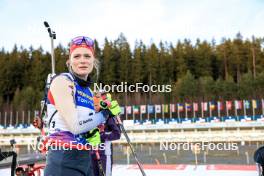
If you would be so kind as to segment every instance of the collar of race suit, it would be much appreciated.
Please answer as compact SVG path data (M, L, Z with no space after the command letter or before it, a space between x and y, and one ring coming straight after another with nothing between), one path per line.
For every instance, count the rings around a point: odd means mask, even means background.
M90 87L93 82L92 81L90 76L87 77L87 80L84 80L78 77L76 74L72 73L71 73L73 76L76 82L82 87Z

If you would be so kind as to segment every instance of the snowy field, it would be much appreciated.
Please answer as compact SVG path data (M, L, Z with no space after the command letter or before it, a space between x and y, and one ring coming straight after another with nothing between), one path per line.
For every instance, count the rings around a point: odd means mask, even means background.
M144 166L146 173L146 175L151 176L159 176L163 175L170 176L178 176L176 175L183 176L255 176L257 175L256 168L254 165L248 166L242 166L214 165L202 165L198 166L188 165L159 165L161 166L153 165L148 165ZM141 176L141 174L139 170L134 166L117 165L116 167L115 165L113 172L113 176L122 176L126 173L126 176Z
M176 175L183 176L257 176L256 167L253 165L201 165L197 166L191 165L144 165L145 171L147 176L159 176L163 175L170 176L178 176ZM142 176L140 171L139 170L136 165L114 165L113 170L113 176ZM9 176L10 174L10 169L1 169L0 171L0 175L3 176ZM43 171L42 174L40 175L43 175Z

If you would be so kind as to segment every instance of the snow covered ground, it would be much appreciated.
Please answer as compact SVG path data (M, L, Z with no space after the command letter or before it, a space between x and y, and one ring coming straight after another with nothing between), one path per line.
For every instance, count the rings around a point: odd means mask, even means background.
M256 167L252 165L248 166L220 165L202 165L195 167L197 166L191 165L158 165L160 166L154 165L144 165L146 175L151 176L159 176L163 175L170 176L178 176L176 175L183 176L255 176L257 175L256 168ZM118 165L114 167L113 172L113 176L122 176L126 173L126 176L141 176L141 174L139 170L138 170L136 166L132 166Z
M159 176L163 175L170 176L175 176L179 175L180 176L255 176L257 175L256 166L252 165L201 165L197 166L191 165L144 165L145 171L147 176ZM138 169L136 165L114 165L113 170L113 176L141 176L140 170ZM9 176L10 174L10 169L0 169L0 175L3 176ZM42 174L43 176L43 171Z

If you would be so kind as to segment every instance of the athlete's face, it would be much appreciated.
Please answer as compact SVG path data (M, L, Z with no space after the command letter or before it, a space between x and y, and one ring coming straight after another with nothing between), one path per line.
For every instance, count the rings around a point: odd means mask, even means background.
M81 47L79 48L77 48L71 53L70 58L70 65L74 73L75 73L81 77L85 78L92 72L94 65L94 61L95 59L93 54L92 51L87 48Z

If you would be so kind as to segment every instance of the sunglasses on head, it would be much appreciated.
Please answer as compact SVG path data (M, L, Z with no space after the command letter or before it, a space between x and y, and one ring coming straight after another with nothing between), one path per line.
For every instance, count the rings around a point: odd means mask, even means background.
M82 45L80 44L85 43L87 46L92 47L94 46L94 42L91 38L83 36L79 36L74 38L73 38L71 42L71 46L73 44L78 45Z

